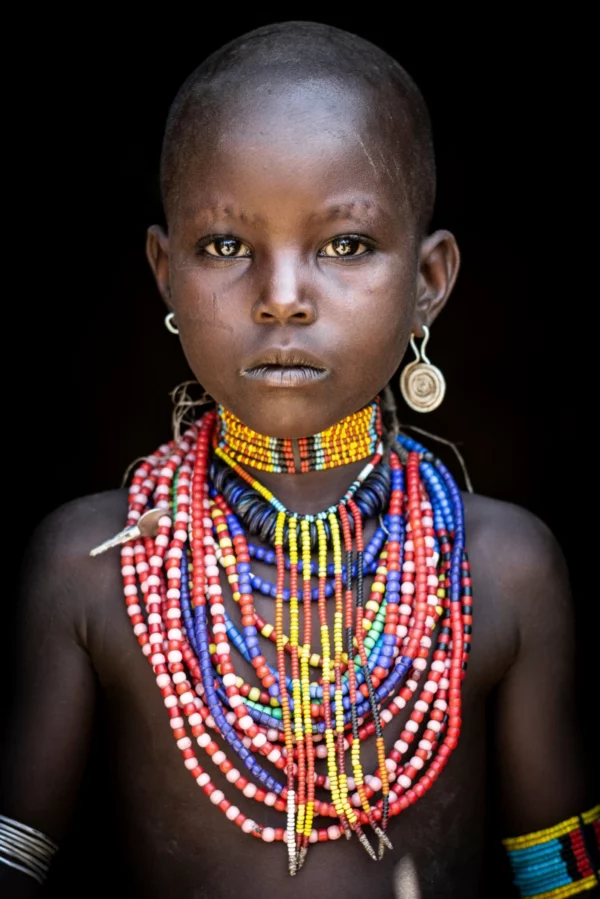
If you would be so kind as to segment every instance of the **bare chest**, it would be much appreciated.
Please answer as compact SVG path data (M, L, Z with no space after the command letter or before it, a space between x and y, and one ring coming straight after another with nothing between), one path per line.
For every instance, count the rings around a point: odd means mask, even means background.
M459 883L463 897L476 896L483 839L485 770L484 699L498 677L505 660L498 652L498 622L485 606L475 619L473 649L465 685L463 727L459 744L439 781L423 799L393 819L389 832L394 848L378 864L370 860L356 839L312 845L306 865L297 877L289 878L284 844L267 845L242 833L203 793L188 772L172 736L168 718L151 669L135 641L122 604L116 600L110 623L105 625L102 650L96 663L106 701L112 779L119 798L119 828L134 880L147 895L170 895L176 886L179 895L194 897L270 897L279 890L291 899L323 891L350 899L364 897L367 885L371 897L449 897ZM218 766L209 764L211 780L242 812L269 827L284 827L285 816L274 808L260 804L230 783ZM386 750L393 746L407 720L408 712L395 718L385 729ZM366 740L360 755L365 771L374 771L377 766L374 740ZM273 599L256 594L256 609L267 624L273 620ZM263 641L265 659L275 664L275 646L267 639ZM230 593L225 586L225 603L235 621L237 612ZM249 679L253 673L247 664L239 660L240 675ZM319 612L314 604L312 630L319 633ZM269 572L257 564L256 572L268 579ZM327 605L327 619L332 625L333 604ZM323 761L317 761L317 772L326 773Z

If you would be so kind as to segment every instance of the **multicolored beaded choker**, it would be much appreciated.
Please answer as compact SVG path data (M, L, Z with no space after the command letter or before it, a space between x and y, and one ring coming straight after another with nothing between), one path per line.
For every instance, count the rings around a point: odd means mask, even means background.
M133 538L122 548L122 570L126 605L135 635L153 669L184 764L213 804L244 832L265 842L285 841L290 874L300 869L310 844L354 835L375 860L391 845L386 833L390 819L411 806L433 786L457 743L461 722L462 685L470 648L472 613L471 578L465 547L463 511L459 490L445 466L418 443L401 435L385 462L378 451L338 503L316 515L295 515L246 472L220 443L222 415L210 410L177 442L162 446L136 470L130 489L128 527L133 528L149 508L164 510L154 537L140 536L139 529L124 532ZM209 771L212 764L248 799L271 806L285 816L280 827L262 825L244 812L213 783ZM383 730L405 708L411 712L394 744L386 751ZM257 614L253 592L260 581L260 592L275 597L271 622ZM374 736L378 763L372 775L363 772L361 744ZM255 578L251 562L260 557L275 564L275 583ZM363 538L363 519L379 515L381 524L366 547ZM271 548L249 546L246 534L272 535ZM264 640L276 643L276 664L270 665L261 649ZM313 640L311 602L318 610L318 641ZM238 656L248 663L254 679L241 676ZM223 578L228 580L232 599L223 599ZM327 622L328 601L333 605L333 628ZM326 774L316 769L319 758L326 760ZM366 590L365 575L374 572L372 585ZM288 633L284 633L284 607L288 614ZM198 748L207 754L201 765Z
M273 438L259 434L246 426L234 415L221 406L217 408L219 426L216 436L216 446L234 462L269 472L305 473L309 471L324 470L369 458L374 454L382 434L381 414L378 399L317 435L295 440L284 438Z

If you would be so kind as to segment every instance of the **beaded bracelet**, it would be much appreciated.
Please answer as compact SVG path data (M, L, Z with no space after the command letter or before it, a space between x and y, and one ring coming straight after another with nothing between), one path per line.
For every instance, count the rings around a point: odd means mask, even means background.
M555 826L523 836L503 840L503 845L507 851L513 872L513 879L522 897L531 897L537 899L561 899L591 889L599 883L600 847L600 804L580 816L574 816Z
M15 820L0 815L0 863L4 864L32 877L41 884L43 884L53 857L59 848L44 834Z

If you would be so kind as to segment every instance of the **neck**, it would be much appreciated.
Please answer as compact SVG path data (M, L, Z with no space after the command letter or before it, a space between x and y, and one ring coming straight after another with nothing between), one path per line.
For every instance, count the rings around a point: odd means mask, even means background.
M311 471L301 474L277 473L257 470L246 465L242 466L248 473L266 487L291 511L301 514L315 514L336 503L345 493L369 460L362 460L322 471Z

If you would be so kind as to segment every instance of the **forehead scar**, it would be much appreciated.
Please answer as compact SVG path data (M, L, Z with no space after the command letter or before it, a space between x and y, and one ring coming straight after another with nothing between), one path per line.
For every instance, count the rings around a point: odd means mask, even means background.
M190 205L184 208L184 213L195 218L202 218L211 222L228 220L256 226L262 224L264 220L259 214L251 214L241 208L237 208L232 205L216 204L198 205L194 204L194 206Z
M376 177L380 174L378 172L377 167L361 137L357 135L360 145Z
M384 210L375 203L366 201L354 201L337 203L327 208L321 213L316 213L309 217L311 221L320 221L331 222L339 219L362 218L367 217L371 219L378 214L385 214Z

